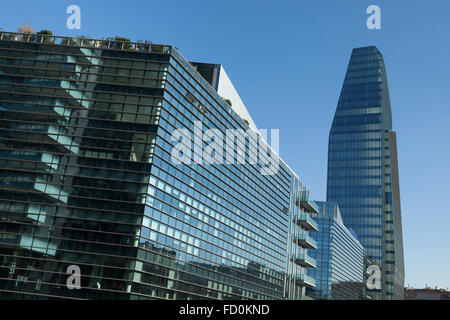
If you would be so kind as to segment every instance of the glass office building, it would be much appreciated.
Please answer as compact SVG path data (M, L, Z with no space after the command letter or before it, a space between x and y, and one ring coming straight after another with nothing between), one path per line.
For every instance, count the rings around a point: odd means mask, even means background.
M174 47L149 43L49 36L0 32L0 299L301 299L305 297L305 287L315 287L315 281L306 274L306 269L314 267L304 261L307 254L317 247L309 232L316 229L308 214L318 212L315 204L309 200L309 192L292 170L281 159L275 175L264 175L260 172L265 162L224 165L220 164L177 164L170 158L174 145L188 140L173 141L172 132L182 127L196 138L194 122L201 121L204 129L214 128L223 133L228 129L250 130L248 125ZM81 279L80 289L67 287L70 265L79 267ZM253 150L248 147L252 134L242 144L235 142L239 152L247 158ZM207 144L194 138L190 141L195 151ZM260 157L273 156L273 150L268 148Z
M316 280L316 287L311 289L307 288L307 295L312 298L319 300L360 300L365 298L364 275L364 249L355 236L352 231L346 228L343 221L337 204L327 202L315 201L319 208L319 214L312 217L318 224L318 232L314 232L310 235L317 241L318 249L311 253L311 257L315 260L317 269L308 269L308 274Z
M392 129L392 119L386 71L383 56L375 46L353 49L329 136L327 201L338 203L345 225L355 231L361 244L367 249L367 257L382 268L382 291L372 293L373 298L390 299L402 299L404 283L404 268L398 170L395 132Z

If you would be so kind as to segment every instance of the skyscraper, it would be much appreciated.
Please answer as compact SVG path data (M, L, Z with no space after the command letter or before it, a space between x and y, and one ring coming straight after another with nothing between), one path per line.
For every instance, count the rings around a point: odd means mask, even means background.
M404 284L404 269L399 186L396 141L396 135L392 128L392 120L386 70L382 54L373 46L353 49L329 136L327 195L327 201L338 203L345 224L356 232L358 239L367 251L367 256L375 263L381 266L382 275L381 279L382 285L380 292L371 292L375 298L388 299L402 299Z
M316 248L309 234L310 226L299 219L316 210L307 189L293 171L280 158L278 170L270 175L261 175L261 168L278 156L269 147L259 154L258 163L228 164L187 164L174 162L171 155L175 144L184 143L199 156L206 144L203 132L213 128L223 135L229 128L253 133L245 108L240 102L227 78L221 78L227 90L218 90L224 94L232 94L237 109L230 107L210 83L172 46L140 42L89 39L0 32L0 299L296 299L304 297L305 288L316 285L306 274L307 265L297 258ZM254 133L241 142L233 140L239 154L247 159L256 152L247 146L258 139L259 146L267 143ZM81 283L67 283L69 276L78 269ZM171 135L179 128L188 132L178 141ZM203 129L196 133L197 122L202 122Z

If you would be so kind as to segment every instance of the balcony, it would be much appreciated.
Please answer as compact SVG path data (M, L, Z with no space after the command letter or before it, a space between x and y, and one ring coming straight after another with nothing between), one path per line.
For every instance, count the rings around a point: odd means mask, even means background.
M315 268L316 268L316 261L314 258L310 257L306 254L297 254L299 255L295 255L292 257L294 262L299 265L304 267Z
M305 274L301 274L296 276L296 280L298 284L302 286L311 288L315 288L316 284L316 283L315 279Z
M301 226L307 230L318 231L319 231L318 224L311 216L305 213L300 213L294 217L294 221L296 224Z
M309 191L301 191L298 198L298 203L299 203L301 208L302 208L307 212L319 214L319 208L315 202L309 199Z
M306 234L301 234L294 236L294 242L296 242L296 243L304 248L309 249L313 249L317 250L317 242L308 235Z

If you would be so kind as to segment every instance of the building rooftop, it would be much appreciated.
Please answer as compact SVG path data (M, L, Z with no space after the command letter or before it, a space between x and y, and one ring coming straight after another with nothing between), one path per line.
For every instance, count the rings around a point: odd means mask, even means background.
M82 36L74 37L47 35L32 33L24 33L0 31L0 40L9 40L35 43L39 43L73 46L106 49L126 50L146 52L165 53L170 53L173 46L161 44L157 44L147 41L141 41L135 42L119 40L116 40L112 38L104 39L87 38Z

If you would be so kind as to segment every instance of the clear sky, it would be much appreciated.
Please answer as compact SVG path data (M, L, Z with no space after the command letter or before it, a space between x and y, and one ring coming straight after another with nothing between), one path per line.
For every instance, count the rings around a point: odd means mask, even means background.
M433 286L450 287L450 209L444 203L450 195L450 133L450 0L413 1L409 0L383 1L378 0L314 1L249 1L241 0L143 1L63 0L53 1L28 1L1 1L0 28L6 31L16 31L18 26L29 22L35 30L50 29L57 35L82 35L101 38L119 36L175 45L188 60L210 62L223 64L258 127L280 129L280 154L310 188L314 199L325 199L328 135L352 48L375 44L384 55L387 70L393 118L393 129L397 132L406 273L406 284L416 287ZM66 9L71 3L81 7L81 30L67 30L66 25ZM371 3L381 7L381 30L368 30L366 26L366 9Z

